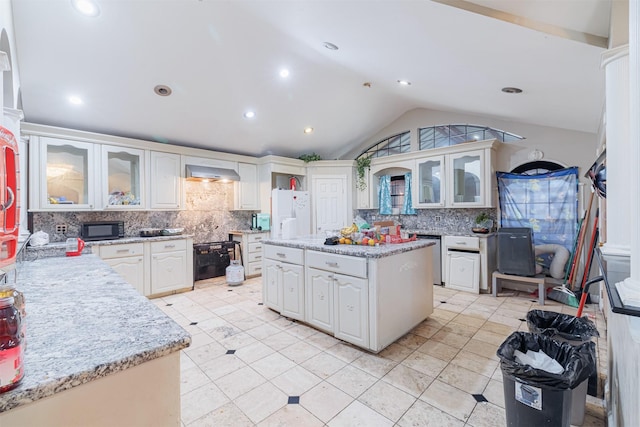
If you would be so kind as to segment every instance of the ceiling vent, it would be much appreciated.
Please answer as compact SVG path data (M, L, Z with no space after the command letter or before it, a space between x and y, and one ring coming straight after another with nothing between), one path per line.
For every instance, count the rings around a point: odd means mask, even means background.
M186 179L192 181L240 181L240 177L236 171L232 169L208 166L186 165Z

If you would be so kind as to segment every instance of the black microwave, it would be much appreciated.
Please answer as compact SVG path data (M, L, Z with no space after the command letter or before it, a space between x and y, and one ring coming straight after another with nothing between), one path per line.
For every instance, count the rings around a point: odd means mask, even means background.
M106 221L102 222L89 222L81 224L81 238L86 241L108 240L117 239L124 237L124 222L120 221Z

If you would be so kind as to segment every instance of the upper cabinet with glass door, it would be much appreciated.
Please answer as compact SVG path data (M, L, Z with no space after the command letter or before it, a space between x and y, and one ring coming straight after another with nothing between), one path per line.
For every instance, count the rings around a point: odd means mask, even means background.
M413 198L414 207L422 208L429 207L441 207L445 205L444 183L446 179L444 170L445 162L445 156L433 156L435 157L422 158L416 160L416 173L414 173Z
M449 183L447 186L448 206L464 207L487 206L486 198L487 194L487 184L491 178L486 171L485 158L485 154L484 150L462 152L448 155L448 162L447 167L448 171Z
M103 209L143 209L146 205L144 194L144 150L114 146L102 145L102 180L100 191Z
M39 192L33 192L37 195L40 208L58 210L94 210L95 198L95 174L91 172L95 167L95 145L90 143L45 137L40 137L40 144L39 180L34 181L39 184Z

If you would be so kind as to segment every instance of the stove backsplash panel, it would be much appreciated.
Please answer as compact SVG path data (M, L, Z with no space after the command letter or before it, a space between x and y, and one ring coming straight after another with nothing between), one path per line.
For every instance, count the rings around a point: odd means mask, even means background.
M97 221L125 221L125 237L133 237L138 236L141 228L185 228L184 233L193 235L196 243L228 240L228 234L229 230L248 229L251 224L251 214L257 211L234 211L234 183L227 183L209 182L211 183L185 181L185 211L118 211L84 212L36 212L30 213L32 225L30 231L34 232L42 230L49 234L51 242L63 242L69 237L78 237L80 233L80 224L84 222ZM67 225L67 233L56 233L56 225Z

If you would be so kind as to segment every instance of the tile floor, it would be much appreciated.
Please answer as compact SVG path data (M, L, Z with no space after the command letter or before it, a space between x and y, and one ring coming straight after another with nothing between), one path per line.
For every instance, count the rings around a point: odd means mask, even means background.
M229 287L222 278L198 282L194 291L155 299L154 303L192 334L192 345L181 353L181 417L183 426L374 426L505 426L505 417L502 376L495 350L515 330L527 331L526 322L521 321L530 309L540 308L535 298L524 293L495 298L489 295L475 295L434 286L434 314L376 356L302 324L283 317L262 305L261 278L252 279L239 286ZM594 305L584 311L595 320L601 335L597 340L599 373L607 372L605 322ZM601 400L588 395L584 426L605 426L605 418ZM543 308L574 315L576 309L551 301Z

